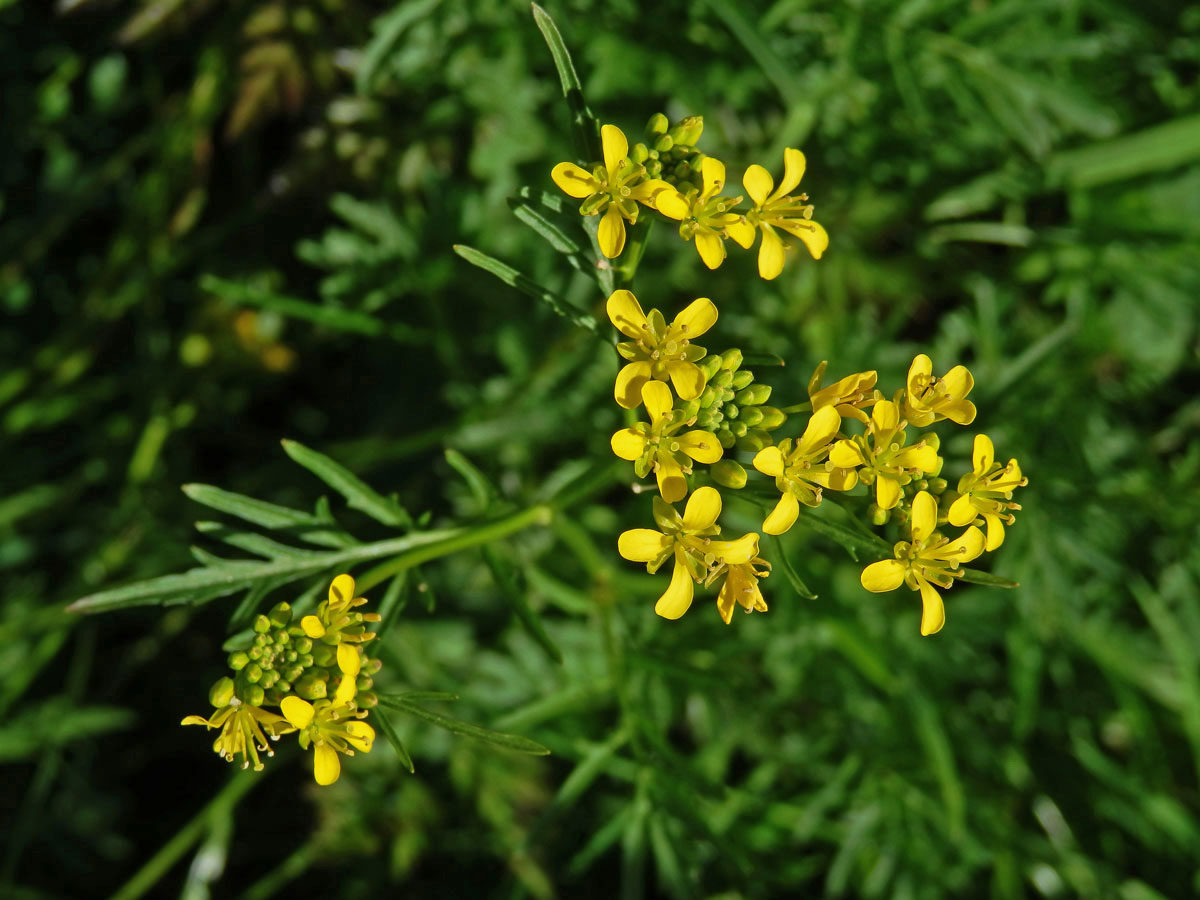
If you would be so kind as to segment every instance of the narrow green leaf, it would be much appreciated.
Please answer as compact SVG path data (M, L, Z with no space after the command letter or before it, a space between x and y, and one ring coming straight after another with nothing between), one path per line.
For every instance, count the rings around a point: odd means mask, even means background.
M577 256L583 249L578 242L571 237L561 227L533 205L520 198L510 197L507 201L515 216L544 239L558 252L570 256Z
M1061 152L1051 157L1045 166L1050 180L1081 188L1089 188L1193 163L1200 159L1200 115L1192 115L1157 125L1103 142Z
M360 94L368 94L372 92L387 60L397 51L397 46L405 30L411 25L421 21L431 14L439 4L441 0L408 0L375 19L372 27L375 33L365 46L355 74L355 89Z
M339 530L330 530L329 523L308 513L270 503L208 485L192 483L183 485L182 490L191 499L209 507L271 530L283 530L300 537L311 543L323 546L340 548L354 545L354 539Z
M451 692L433 691L407 691L393 696L398 697L410 702L452 702L460 699L459 695Z
M818 595L811 591L799 576L792 564L784 548L781 540L776 536L767 536L772 552L772 557L771 561L777 564L796 592L802 597L809 600L816 600Z
M463 479L471 493L483 512L487 513L493 508L498 497L498 491L484 473L480 470L462 453L452 448L448 448L443 452L447 462Z
M296 462L311 472L344 497L350 507L359 510L384 525L397 528L413 528L413 521L408 512L396 501L381 495L343 466L330 458L295 441L286 439L281 442L285 452Z
M402 764L411 773L415 773L415 767L411 758L386 714L377 707L374 711L372 719L377 722L384 735L399 757Z
M547 289L542 287L510 266L467 245L454 245L453 249L458 255L472 264L489 272L504 282L531 297L547 304L552 310L580 327L599 334L599 327L594 317L578 310L562 298Z
M887 558L893 555L892 547L881 538L862 534L846 526L831 522L802 508L797 523L842 545L856 562L860 559L859 553L874 559Z
M414 715L453 733L519 752L536 755L549 755L550 751L542 745L523 737L493 731L468 723L446 717L426 709L408 700L409 695L393 695L381 694L378 698L381 705Z
M403 611L407 604L408 598L407 589L411 570L403 570L391 579L377 606L377 610L381 620L375 630L376 635L380 637L388 630Z
M529 604L526 586L524 582L523 574L518 570L492 546L484 546L482 552L486 563L501 593L508 601L514 613L526 631L546 652L560 666L563 662L562 652L548 634L540 617Z
M552 18L536 3L531 5L535 22L547 43L560 79L562 91L571 111L571 128L577 154L585 161L592 162L602 159L602 154L599 135L599 123L588 107L583 94L581 85L569 52Z
M963 567L958 571L962 572L962 581L977 584L1005 588L1014 588L1019 587L1018 582L980 570Z
M786 367L786 361L777 355L763 352L756 353L747 353L743 355L742 368L757 367Z
M197 521L194 526L199 532L237 548L267 559L300 558L318 556L320 551L305 550L280 543L257 533L238 530L222 523L210 521Z
M797 99L806 95L798 80L793 74L795 67L785 62L762 37L756 24L746 17L745 11L752 8L729 0L706 0L708 5L755 61L763 73L775 87L785 105L789 108L798 104Z

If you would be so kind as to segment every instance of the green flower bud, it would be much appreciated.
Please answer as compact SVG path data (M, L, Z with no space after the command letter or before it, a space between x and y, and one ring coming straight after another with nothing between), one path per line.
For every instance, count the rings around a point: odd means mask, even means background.
M314 660L312 654L301 654L297 660L298 664L304 668L308 668L314 666Z
M638 142L631 149L629 158L634 162L640 164L645 163L649 157L649 151L644 143Z
M676 123L667 133L673 137L676 143L695 147L702 135L704 122L702 116L688 116Z
M739 437L736 443L737 449L744 452L757 452L772 444L770 437L760 429L748 430L744 436Z
M332 646L323 643L315 646L312 655L315 665L326 668L333 666L336 661L336 649Z
M739 370L733 374L731 381L731 386L735 391L739 391L750 385L754 378L753 372L746 370Z
M305 667L298 665L294 665L285 670L283 674L284 680L292 682L298 681L305 671Z
M669 120L665 114L659 112L652 115L647 122L644 131L647 136L656 136L668 133L669 124Z
M312 640L306 636L301 636L294 642L293 646L297 653L304 654L310 653L313 647Z
M275 684L274 691L282 695L285 695L291 693L293 689L292 682L287 679L282 678Z
M356 688L358 692L370 690L373 686L373 679L366 675L360 675L356 681Z
M948 485L946 479L935 477L927 478L928 486L928 490L935 495L940 495L944 493Z
M747 386L743 389L739 390L735 397L736 401L745 406L759 406L768 400L772 390L770 385L759 383L755 383Z
M218 708L228 705L234 696L234 683L232 679L226 676L219 679L215 682L210 689L209 696L209 702L213 707Z
M356 705L361 709L374 709L378 704L378 698L374 693L369 692L358 695L355 699Z
M279 628L285 628L291 623L292 617L292 610L290 604L285 602L281 602L272 607L269 613L269 618L272 624Z
M934 448L935 451L940 449L940 438L938 434L932 432L921 436L925 444Z
M740 419L743 423L750 427L758 426L762 422L765 417L761 409L752 406L741 410Z
M246 682L252 684L259 682L263 674L263 669L258 663L250 663L241 673L244 677Z
M251 647L247 654L249 660L259 660L263 654L263 650L260 646Z
M291 664L291 663L295 663L298 658L299 654L294 650L288 650L283 657L284 662Z
M716 387L727 387L732 380L732 375L730 371L724 367L711 379L711 383Z
M765 430L772 430L781 426L787 419L787 415L777 408L768 406L761 406L759 410L763 413L764 417L759 426Z
M275 685L280 680L280 676L278 672L274 670L270 670L263 673L262 677L258 683L265 689L269 689Z
M658 150L661 153L671 150L674 144L674 140L667 133L658 137L654 143L654 149Z
M722 360L720 354L711 354L700 360L697 364L704 374L707 379L711 379L718 371L721 365Z
M291 636L284 630L275 631L274 638L274 643L278 648L282 648L289 644L291 640Z
M736 438L726 424L717 429L714 433L720 442L723 448L728 449L734 446Z
M868 507L867 513L868 517L872 524L879 526L886 525L891 516L891 511L880 508L877 504L873 503Z
M250 659L246 651L236 651L231 653L228 659L228 664L231 669L235 671L239 671L249 663Z
M263 647L271 642L268 635L264 633L259 633L255 635L253 642L256 647Z
M364 660L360 671L365 671L372 675L376 674L382 669L382 663L381 659L375 658L369 658Z
M710 474L717 483L728 488L737 489L743 488L747 482L747 474L745 468L736 461L729 459L722 459L710 467Z
M264 635L271 630L271 620L265 615L259 614L254 621L253 628L254 632L260 635Z
M261 706L265 698L265 692L259 685L250 685L242 694L242 699L251 706Z
M732 371L736 370L740 367L744 357L740 349L732 348L721 354L722 358L722 368Z
M311 701L325 698L328 693L328 687L325 681L314 672L310 672L294 685L294 692L303 699Z
M646 171L649 176L655 178L660 177L662 173L662 163L658 160L653 158L648 160L645 164Z
M745 436L749 430L747 425L742 422L734 422L729 425L729 428L736 438L740 438Z
M672 174L677 181L688 181L695 173L690 163L686 159L676 165Z

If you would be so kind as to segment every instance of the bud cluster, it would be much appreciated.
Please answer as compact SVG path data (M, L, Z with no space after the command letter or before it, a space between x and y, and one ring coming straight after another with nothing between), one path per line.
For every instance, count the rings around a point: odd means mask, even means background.
M689 188L701 189L701 169L705 155L695 147L703 131L703 118L699 116L689 116L672 125L664 113L656 113L648 121L644 131L645 141L634 144L630 151L630 160L643 165L649 178L661 178L685 194Z
M743 353L735 348L703 358L698 364L708 380L706 386L698 398L684 405L684 411L689 417L694 416L698 427L715 434L724 448L755 452L774 443L768 432L781 426L787 419L786 414L776 407L766 405L771 395L771 386L754 382L754 372L741 368Z

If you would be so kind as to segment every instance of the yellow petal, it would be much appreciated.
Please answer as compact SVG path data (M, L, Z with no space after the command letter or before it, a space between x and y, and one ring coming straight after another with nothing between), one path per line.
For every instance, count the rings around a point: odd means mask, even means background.
M782 454L778 446L772 446L763 449L756 454L752 463L755 469L766 475L773 477L782 476L784 471L784 462Z
M891 460L893 465L920 469L923 472L933 472L939 468L939 459L937 451L933 446L925 444L921 446L911 446L894 455Z
M710 465L720 460L723 455L723 449L719 440L713 433L701 430L694 430L678 436L675 439L682 451L697 462Z
M922 602L922 613L920 630L922 635L930 635L939 632L945 623L945 612L943 602L937 589L923 578L918 578Z
M292 695L282 698L280 708L285 718L298 729L307 728L311 723L315 713L314 708L311 704L299 697Z
M910 526L911 532L914 542L926 540L936 528L937 512L937 502L928 491L919 491L913 499Z
M734 607L736 604L736 600L734 592L730 585L728 576L719 593L717 600L717 606L719 614L726 625L730 624Z
M324 742L314 745L314 776L317 783L323 786L331 785L337 781L340 775L340 765L339 754L330 746Z
M716 322L718 315L717 307L709 298L697 298L676 316L668 332L669 336L677 340L686 338L692 340L708 331Z
M948 512L947 519L950 524L956 527L962 527L973 521L977 514L969 495L965 494L959 496L952 504Z
M986 543L983 533L976 526L971 526L959 537L937 549L937 557L943 559L961 563L972 561L984 552Z
M703 391L707 380L702 370L693 363L681 360L673 360L667 363L667 371L676 392L680 399L686 401L698 398ZM646 363L646 369L650 370L650 364Z
M625 409L633 409L641 403L641 390L645 383L651 379L652 365L647 361L640 361L624 366L619 372L614 387L614 395L618 404Z
M628 155L628 142L622 131L617 126L606 124L601 127L601 137L605 167L609 174L610 181L615 175L621 163Z
M623 249L626 237L624 221L616 205L612 203L601 219L597 236L598 243L602 253L609 259L613 259L619 256Z
M669 387L664 382L650 381L641 386L642 401L654 424L672 411L674 406L674 398Z
M823 473L815 473L809 476L809 480L835 491L848 491L854 488L858 482L857 470L850 468L835 468Z
M769 196L774 186L773 178L763 166L755 164L748 167L743 177L743 186L756 207L761 207Z
M656 474L661 497L668 503L674 503L684 498L687 494L687 483L681 467L673 460L665 456L659 456L658 461L659 465Z
M739 217L737 220L726 225L724 229L726 235L734 240L744 249L749 250L754 242L756 230L745 218Z
M965 399L960 399L940 407L939 412L946 418L960 425L970 424L975 420L977 411L973 402Z
M355 677L348 675L343 675L340 681L333 700L334 705L341 705L347 703L355 698L357 693L357 681Z
M701 195L705 200L716 195L724 186L726 175L725 167L722 162L714 158L706 156L702 163L702 184Z
M678 220L682 220L690 214L690 205L686 198L678 190L664 190L654 195L653 202L656 209L665 216Z
M345 736L348 742L356 749L364 753L370 753L375 737L375 731L368 723L359 720L355 720L347 723L344 727Z
M973 377L968 369L961 364L950 369L942 379L942 383L950 396L957 398L964 398L973 389Z
M667 589L655 604L655 613L664 618L671 619L677 619L685 613L690 606L694 595L694 585L685 565L680 558L681 551L677 551L675 564L670 583Z
M974 467L974 474L981 477L992 466L994 459L994 448L991 439L985 434L977 434L974 438L972 460Z
M630 188L630 198L650 206L654 206L654 198L660 191L673 191L677 190L668 182L660 179L648 179Z
M341 574L336 577L331 584L328 595L329 603L334 604L349 602L354 599L355 587L355 581L353 577L348 574Z
M836 408L832 406L826 406L814 413L810 419L799 443L799 447L803 453L808 454L828 443L833 436L838 432L841 422L841 417Z
M891 509L897 506L900 500L902 491L899 484L894 480L880 475L876 480L876 503L882 509Z
M1003 543L1005 534L1003 521L999 516L991 514L984 514L985 521L987 526L987 532L985 549L990 553L1000 547Z
M570 196L579 199L583 199L602 189L602 185L590 173L573 163L563 162L555 166L551 173L552 179L558 187Z
M910 395L918 393L920 387L918 380L927 383L932 373L932 363L930 357L925 354L918 354L914 359L909 369L906 381L906 389Z
M761 279L772 280L780 274L784 265L785 254L782 241L772 228L764 223L762 227L762 239L759 250L758 261L758 269Z
M647 318L635 295L629 290L621 289L613 292L609 297L606 303L606 311L613 325L623 334L636 340L643 338L644 330L648 324Z
M877 593L886 592L897 589L903 582L906 569L905 565L897 560L893 559L876 562L869 565L861 573L860 582L866 590Z
M609 442L615 455L622 459L633 461L637 460L642 456L646 443L645 436L631 426L616 432Z
M787 196L798 186L806 170L806 161L803 152L793 148L786 148L784 152L785 162L785 169L783 177L779 186L771 199Z
M758 555L759 549L759 536L752 532L732 541L715 541L710 543L709 550L722 562L732 565L742 565L748 563Z
M303 616L301 623L301 628L308 637L312 639L318 639L324 636L326 632L325 627L317 616L313 615Z
M208 719L197 715L188 715L181 721L181 725L204 725L208 727L214 727Z
M652 529L639 528L625 531L618 537L618 551L621 557L627 560L635 562L650 562L658 559L671 544L671 540L667 535Z
M773 510L764 521L762 528L764 532L774 535L780 535L786 533L794 524L798 516L800 503L790 490L783 494Z
M339 668L342 673L354 676L358 676L361 666L361 657L356 646L346 642L338 644L337 655L337 660Z
M853 468L863 465L865 461L861 449L858 444L846 438L834 444L830 452L829 458L833 465L840 468Z
M694 239L697 250L705 265L710 269L717 269L725 259L726 253L723 240L713 231L697 231Z
M776 220L775 224L803 243L813 259L820 259L829 244L829 238L827 232L818 222L810 220L786 219L784 220Z
M899 423L899 413L896 404L889 400L880 400L873 408L871 419L877 433L892 431L896 429Z
M695 533L711 527L716 521L720 514L722 507L722 498L718 491L710 486L704 486L697 489L692 495L687 504L682 521L683 528L685 532Z

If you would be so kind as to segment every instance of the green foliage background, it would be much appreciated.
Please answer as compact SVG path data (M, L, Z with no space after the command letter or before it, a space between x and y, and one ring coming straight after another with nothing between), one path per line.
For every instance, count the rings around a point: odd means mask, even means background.
M990 568L1021 583L1013 592L959 584L948 596L947 629L923 640L911 595L867 595L843 549L797 528L784 548L817 599L798 597L780 571L764 583L771 611L723 625L705 598L678 623L655 618L651 604L664 585L616 556L616 533L648 522L648 498L629 493L626 469L608 465L616 355L596 337L453 255L461 242L504 260L584 310L603 301L593 281L515 219L506 200L526 185L550 192L549 167L574 155L557 75L525 2L511 1L215 0L0 0L0 635L0 761L5 765L0 892L8 897L467 896L522 897L1185 897L1200 891L1200 395L1200 7L1152 0L668 3L551 3L595 113L635 134L652 111L705 115L704 147L738 175L752 161L777 171L786 145L808 154L806 187L833 242L822 262L797 259L771 284L738 252L715 274L660 224L634 286L644 303L672 310L703 294L719 303L721 341L788 362L758 377L798 401L814 364L828 358L833 376L873 367L895 387L916 351L974 371L980 428L1030 476L1018 522ZM326 493L335 519L368 545L407 531L372 520L287 457L281 437L321 451L411 513L418 529L473 528L565 496L552 520L416 567L370 592L391 611L381 645L387 689L455 692L443 713L543 743L551 757L522 756L393 715L417 771L411 775L385 741L351 761L335 788L317 790L298 754L280 753L260 778L233 774L179 718L204 711L207 686L224 671L221 643L254 609L319 588L333 572L196 604L133 607L90 617L64 611L75 598L188 568L190 542L217 553L237 521L191 502L178 487L200 482L307 511ZM561 666L514 615L514 603L541 619ZM730 503L734 524L753 527L756 510ZM222 520L196 536L192 519ZM967 453L970 428L948 450Z

